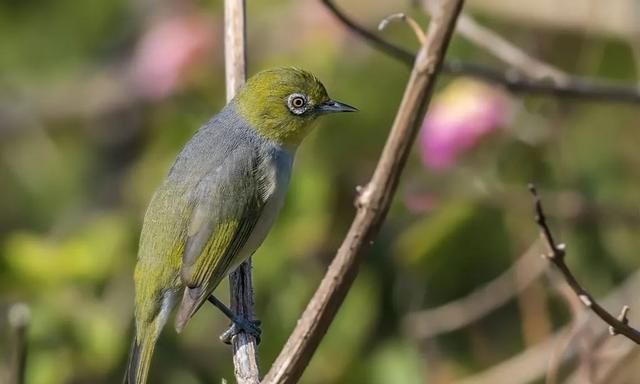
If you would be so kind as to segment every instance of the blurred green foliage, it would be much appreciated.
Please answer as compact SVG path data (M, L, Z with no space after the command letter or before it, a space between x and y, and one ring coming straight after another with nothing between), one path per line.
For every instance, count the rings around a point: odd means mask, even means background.
M141 36L156 18L183 8L169 2L44 0L13 0L0 2L0 314L16 301L26 301L32 310L27 377L28 384L111 383L119 381L130 341L132 310L132 276L142 215L151 195L185 141L224 104L221 1L194 2L189 9L211 21L214 46L194 63L168 98L148 100L129 89L113 98L109 93L113 83L132 84L128 69ZM425 169L416 155L411 157L388 219L360 270L360 275L302 380L306 383L446 383L448 378L485 368L526 347L519 310L512 304L468 328L428 341L414 340L401 323L408 312L439 305L468 293L505 270L537 235L525 186L528 181L539 182L562 238L575 246L570 262L598 295L608 291L638 266L640 207L640 108L527 97L515 99L516 111L509 124L466 153L452 169L438 174ZM362 112L324 120L299 151L287 203L279 221L254 259L257 313L264 323L260 357L263 371L268 370L322 276L352 218L355 188L368 180L393 118L407 77L406 67L371 49L345 31L316 1L249 2L249 72L276 65L298 65L318 74L334 97L357 106ZM232 376L230 349L216 340L227 321L214 309L205 306L179 338L169 326L160 342L152 367L152 383L217 383ZM546 31L532 36L530 27L484 19L524 48L574 73L633 81L635 71L628 46L602 38ZM374 25L381 16L410 7L402 1L374 5L360 0L343 4L368 25ZM450 56L499 66L488 54L455 38ZM539 314L558 326L569 317L556 297L543 289L546 312ZM416 47L410 33L395 25L385 34L402 44ZM1 319L0 356L8 355L7 323ZM422 210L408 202L418 199L433 201ZM226 284L217 291L226 298ZM439 88L452 80L442 77Z

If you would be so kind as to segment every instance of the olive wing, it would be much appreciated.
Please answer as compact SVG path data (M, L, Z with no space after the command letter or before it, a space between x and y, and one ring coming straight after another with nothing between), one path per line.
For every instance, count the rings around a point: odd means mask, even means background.
M176 329L181 330L189 319L197 310L226 275L255 227L264 205L260 195L259 178L257 177L259 158L250 148L237 148L217 167L201 179L194 192L194 206L190 220L182 259L181 278L186 287L176 318Z

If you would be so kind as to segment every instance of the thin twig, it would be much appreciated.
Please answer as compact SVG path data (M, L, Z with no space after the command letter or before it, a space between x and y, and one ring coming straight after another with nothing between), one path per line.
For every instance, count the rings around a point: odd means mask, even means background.
M424 112L428 104L445 53L453 31L456 19L462 7L463 0L448 0L443 5L441 16L433 20L428 28L426 40L419 51L389 136L371 180L361 191L356 201L357 213L345 238L320 285L310 301L283 349L263 381L266 384L281 384L297 382L327 330L353 282L357 274L359 264L364 252L371 244L386 215Z
M407 50L393 44L378 36L378 35L359 25L348 17L345 13L338 9L332 0L321 0L322 4L343 24L349 29L354 32L377 49L409 66L412 66L415 58L414 54ZM444 71L444 64L441 70Z
M27 347L27 332L30 321L30 310L24 303L17 303L10 307L8 314L8 322L11 334L11 359L9 373L9 384L24 384L26 371Z
M245 81L246 77L246 51L245 0L225 0L225 64L227 101L231 100ZM256 384L260 382L256 339L243 331L232 338L234 371L237 382L241 384ZM230 274L230 296L231 308L237 315L249 319L253 319L253 293L251 271L251 258Z
M628 321L626 318L626 312L623 312L623 316L619 319L612 315L597 302L579 283L565 262L566 250L566 245L557 243L546 219L540 198L534 185L530 183L529 188L534 200L535 218L536 222L540 228L542 237L546 242L550 252L546 255L549 261L555 266L583 304L590 309L605 322L613 328L616 334L621 334L640 345L640 332L628 325Z
M516 94L552 96L562 98L572 98L582 100L634 103L640 103L640 88L633 86L629 86L607 83L594 79L575 76L569 76L565 84L556 84L551 81L532 79L520 72L513 70L497 70L483 65L449 59L442 64L442 72L454 76L465 76L475 78L479 80L501 86L510 92ZM321 0L328 10L343 24L350 30L361 37L368 43L378 50L391 57L402 62L408 66L411 66L415 58L413 53L386 40L355 22L336 6L332 0Z
M418 41L421 45L425 43L426 36L420 25L411 17L403 13L396 13L386 17L379 23L378 28L379 31L383 31L392 21L401 21L408 25L413 31Z
M438 307L411 313L404 320L404 326L413 337L422 339L431 338L440 334L454 331L464 327L486 316L526 289L532 283L545 271L545 266L537 256L537 252L542 244L537 242L530 246L524 254L518 259L514 265L493 280L464 297ZM516 276L522 276L523 280L519 284L515 283Z

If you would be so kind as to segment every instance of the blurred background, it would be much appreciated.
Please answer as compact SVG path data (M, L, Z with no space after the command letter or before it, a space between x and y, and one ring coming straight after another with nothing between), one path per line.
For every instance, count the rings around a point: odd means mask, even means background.
M386 221L345 302L302 379L302 383L466 383L639 382L640 373L628 341L603 337L606 327L596 320L588 330L579 327L588 319L555 274L548 274L535 241L538 237L526 184L536 182L542 194L554 229L569 248L569 265L597 298L607 295L633 306L634 295L624 294L622 287L640 280L634 273L640 265L640 108L630 102L582 101L522 93L514 95L496 86L460 76L443 75ZM12 340L8 315L18 302L27 304L30 313L26 384L120 383L132 331L132 275L142 217L151 195L179 151L197 128L224 105L223 1L149 0L2 0L0 8L0 383L8 379ZM326 269L353 217L356 186L366 184L385 140L408 76L407 66L376 50L348 31L318 0L247 2L249 74L277 65L298 66L317 74L334 98L358 107L359 113L325 118L298 152L289 194L282 216L254 259L256 314L263 322L263 340L259 348L262 371L268 370ZM547 1L469 0L468 14L528 53L568 73L635 86L640 74L640 3L633 0L583 0ZM234 382L230 348L216 339L228 322L217 310L204 306L179 338L169 326L162 335L151 369L151 383L220 383L222 378ZM337 4L358 22L373 30L382 18L393 12L407 12L425 27L429 21L420 1L343 0ZM477 45L456 34L447 57L507 72L508 66ZM414 52L419 46L409 27L394 22L380 35ZM614 359L604 350L611 342L622 357ZM452 310L434 314L433 309L454 301ZM216 292L227 299L226 283Z

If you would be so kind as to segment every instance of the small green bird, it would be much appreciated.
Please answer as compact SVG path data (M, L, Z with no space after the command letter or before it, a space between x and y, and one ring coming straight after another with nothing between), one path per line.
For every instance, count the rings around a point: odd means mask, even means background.
M163 182L155 193L145 214L135 272L135 333L124 383L145 384L151 359L158 337L174 307L178 305L175 327L179 333L188 321L206 300L210 300L219 307L223 305L212 296L212 292L229 272L254 253L263 241L282 207L289 181L295 151L318 116L329 113L357 111L352 107L330 99L322 83L310 73L295 68L278 68L261 72L250 78L229 103L197 132L181 151ZM235 326L234 334L240 331L256 333L255 323L231 316Z

